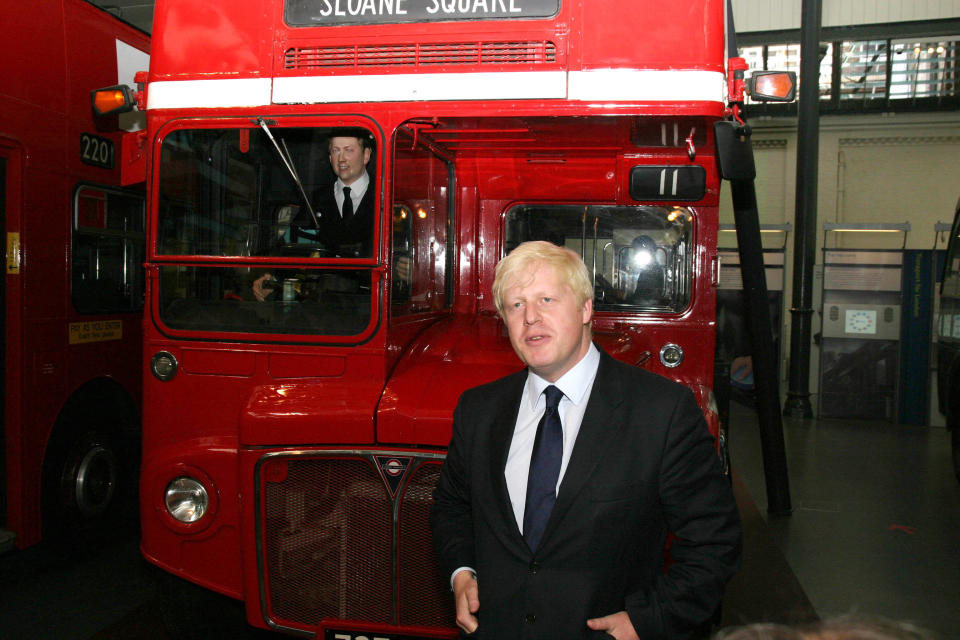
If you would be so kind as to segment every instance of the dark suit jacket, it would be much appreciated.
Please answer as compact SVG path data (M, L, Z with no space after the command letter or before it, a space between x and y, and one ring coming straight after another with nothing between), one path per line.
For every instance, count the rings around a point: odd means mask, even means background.
M323 245L331 256L346 257L371 257L373 250L373 239L375 219L374 198L374 184L372 180L354 214L347 221L342 219L333 194L333 184L323 190L317 199L316 206L320 227L317 232L308 212L302 207L293 223L297 234L291 241L295 243L299 241L316 242Z
M586 620L626 609L641 639L686 637L715 612L727 582L739 566L740 526L735 503L701 412L689 389L603 354L588 405L545 535L536 554L527 547L514 517L503 473L527 371L464 392L455 411L452 441L434 494L431 521L435 546L444 576L464 565L477 569L480 601L478 636L485 640L610 638L586 628ZM679 536L671 548L672 566L664 572L664 547L668 530Z

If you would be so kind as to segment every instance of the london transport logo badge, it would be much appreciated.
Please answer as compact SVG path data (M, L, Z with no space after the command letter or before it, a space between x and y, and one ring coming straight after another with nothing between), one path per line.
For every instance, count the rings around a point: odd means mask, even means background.
M397 493L403 482L404 477L412 461L412 457L392 456L375 456L376 462L380 470L392 497L396 497Z

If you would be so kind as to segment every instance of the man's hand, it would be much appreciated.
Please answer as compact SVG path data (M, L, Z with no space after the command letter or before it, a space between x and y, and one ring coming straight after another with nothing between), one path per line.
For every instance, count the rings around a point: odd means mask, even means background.
M626 611L620 611L620 612L599 618L587 620L587 626L591 629L597 631L603 631L618 640L640 640Z
M253 281L252 290L255 297L258 301L262 302L273 293L274 289L266 284L268 282L275 282L275 281L271 273L267 273Z
M458 627L469 634L475 632L479 625L475 614L479 611L478 588L477 581L472 571L464 570L456 574L453 580L453 586L456 609L456 620Z

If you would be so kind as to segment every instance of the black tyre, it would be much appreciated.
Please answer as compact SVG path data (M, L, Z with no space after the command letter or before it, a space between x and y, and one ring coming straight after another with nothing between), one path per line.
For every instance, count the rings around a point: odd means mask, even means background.
M120 465L116 445L105 435L96 431L88 431L77 438L67 451L59 482L60 503L75 522L93 521L103 518L114 505L120 483Z
M43 472L43 536L50 541L90 547L111 539L136 527L137 519L136 497L138 464L133 444L127 443L107 429L74 422L58 430L48 449Z

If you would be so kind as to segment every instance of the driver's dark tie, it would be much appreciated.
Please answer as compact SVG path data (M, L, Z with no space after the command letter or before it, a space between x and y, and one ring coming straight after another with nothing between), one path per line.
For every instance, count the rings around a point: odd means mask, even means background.
M344 221L348 219L354 214L353 205L350 193L352 189L349 187L343 187L343 197L344 197L341 214Z
M564 394L554 384L545 388L546 400L546 408L538 427L530 464L523 521L523 535L530 549L536 551L547 524L556 499L556 487L560 472L563 449L563 436L558 406Z

